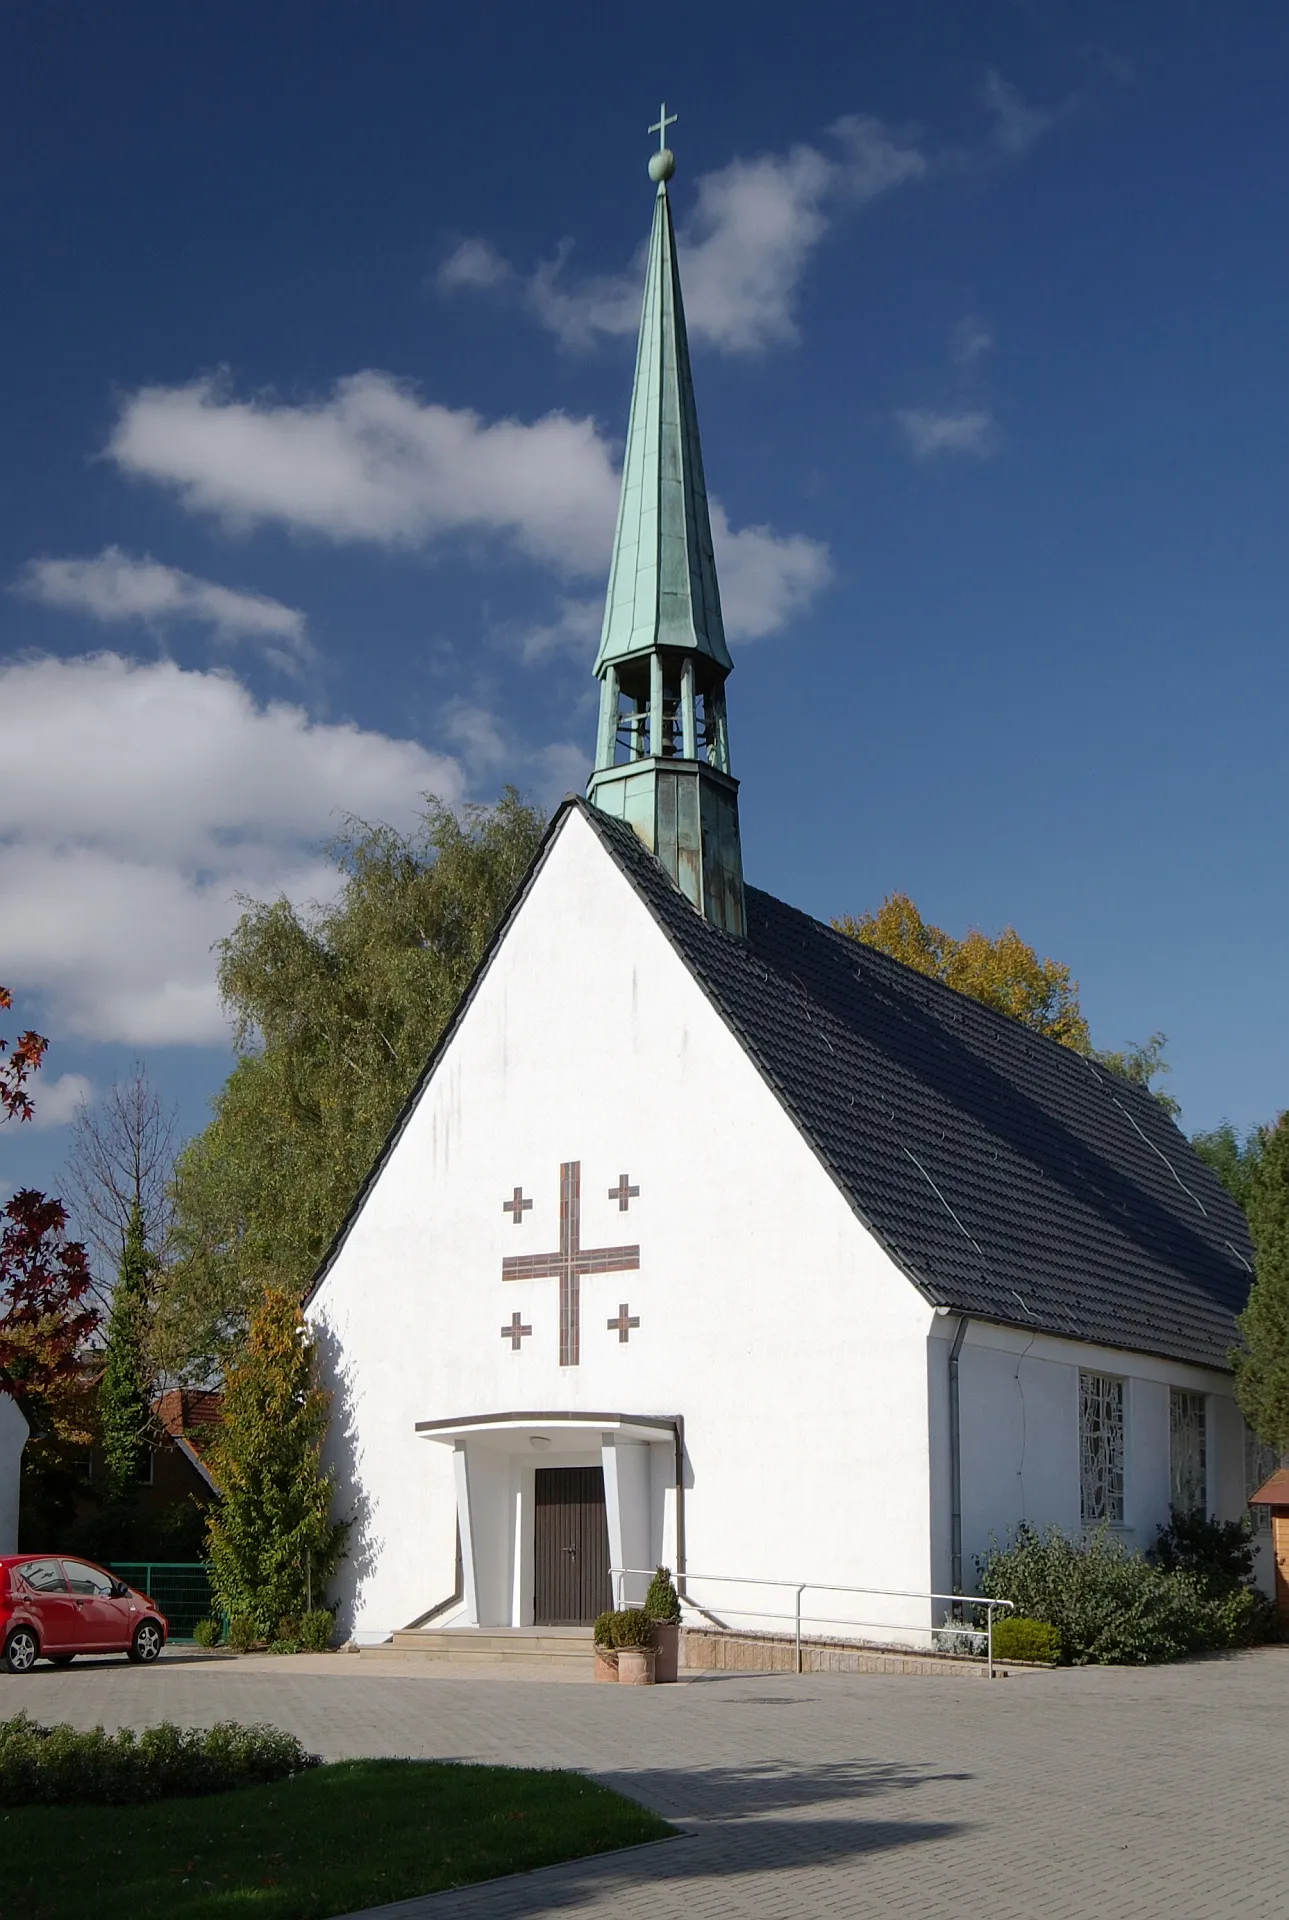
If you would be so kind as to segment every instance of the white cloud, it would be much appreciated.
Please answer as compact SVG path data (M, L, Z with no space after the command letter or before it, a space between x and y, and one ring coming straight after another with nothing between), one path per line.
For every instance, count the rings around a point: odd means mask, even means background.
M206 381L174 389L148 388L127 400L110 451L125 470L174 487L186 505L243 526L268 521L338 541L365 540L388 545L484 531L510 538L521 551L566 576L601 577L607 572L619 483L608 445L593 421L551 415L530 425L509 421L486 425L477 414L424 403L388 376L370 371L339 382L329 399L299 406L234 399ZM765 525L733 531L719 505L711 513L730 638L758 638L773 631L828 581L827 547L803 535L780 535ZM525 658L535 659L591 641L598 623L597 602L575 596L562 600L557 620L520 638Z
M951 354L955 363L968 368L993 349L994 341L993 333L985 323L975 316L967 315L958 321L953 328L951 338Z
M208 379L177 388L144 388L126 400L108 451L123 471L173 486L185 504L241 527L268 521L338 540L414 545L448 534L488 533L509 538L527 556L562 570L593 571L607 562L617 484L611 452L592 420L552 413L528 425L511 419L486 424L477 413L424 402L389 375L368 371L340 380L328 398L296 406L265 400L238 401Z
M535 663L562 654L592 660L599 637L603 614L603 596L591 598L560 598L554 619L546 623L519 629L515 636L524 662Z
M920 407L898 411L896 417L915 456L923 458L943 453L963 453L985 458L992 451L995 441L993 419L988 411L979 408L946 413Z
M26 564L15 590L47 606L88 615L107 624L139 622L155 626L181 620L207 625L221 640L257 639L266 643L266 649L278 665L295 665L307 651L305 614L265 595L228 588L147 558L134 558L115 546L107 546L95 558L34 559Z
M764 525L732 530L719 502L711 503L712 530L725 626L731 641L760 639L781 629L827 585L833 572L826 544L802 535L780 536Z
M1018 156L1030 148L1060 120L1069 109L1069 103L1061 108L1048 110L1033 108L1026 104L1016 88L993 69L988 69L981 91L981 101L993 120L993 143L1000 154Z
M514 270L490 241L480 238L467 238L460 243L438 269L434 280L441 291L450 292L462 289L490 289L503 284L513 277Z
M736 160L697 179L693 207L679 234L689 335L731 352L756 352L797 337L795 311L803 274L825 233L845 208L861 205L928 173L931 164L918 147L869 116L854 115L833 124L829 151L803 144L783 152ZM572 249L567 241L529 276L519 274L485 238L463 241L440 269L436 280L442 291L515 289L534 316L567 346L584 347L601 335L631 334L639 324L641 260L624 273L573 278L569 271Z
M32 1124L37 1128L51 1128L65 1125L72 1120L80 1107L92 1100L95 1090L87 1077L74 1073L66 1073L53 1080L38 1079L32 1086L31 1093L34 1110Z
M293 704L261 705L228 673L187 671L168 661L141 665L108 653L70 660L34 659L0 666L0 708L6 716L6 752L0 760L0 919L4 927L6 983L42 995L50 1017L66 1032L135 1045L218 1042L227 1036L215 986L212 946L235 922L237 893L307 900L333 891L336 875L317 851L346 811L406 826L426 790L456 800L464 787L458 761L350 724L319 725Z

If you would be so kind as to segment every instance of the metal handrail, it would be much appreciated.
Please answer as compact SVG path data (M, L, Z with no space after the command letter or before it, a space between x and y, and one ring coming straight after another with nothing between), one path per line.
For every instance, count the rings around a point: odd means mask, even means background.
M723 1606L722 1613L794 1621L795 1672L802 1673L802 1595L807 1592L866 1595L877 1598L905 1598L932 1602L945 1601L953 1605L983 1607L986 1612L986 1629L958 1628L962 1633L985 1639L988 1677L994 1678L993 1635L995 1609L1014 1610L1016 1603L991 1597L910 1590L890 1590L815 1582L798 1582L748 1576L705 1575L687 1570L682 1583L686 1586L690 1581L747 1585L763 1588L782 1588L794 1592L794 1612L788 1613L762 1607L751 1609ZM622 1607L623 1583L627 1577L652 1577L656 1569L609 1567L609 1574L614 1583L615 1605ZM873 1630L891 1629L891 1622L871 1622L811 1613L804 1617L824 1625L842 1625ZM711 1611L682 1591L678 1598L694 1612L711 1615Z

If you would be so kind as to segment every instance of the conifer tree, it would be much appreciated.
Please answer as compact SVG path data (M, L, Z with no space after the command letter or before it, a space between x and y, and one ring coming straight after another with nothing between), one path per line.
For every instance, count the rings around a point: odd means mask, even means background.
M315 1347L294 1296L283 1289L267 1289L225 1379L222 1422L213 1460L222 1498L208 1512L208 1555L217 1603L233 1620L249 1620L260 1637L276 1637L283 1619L321 1605L326 1581L343 1557L349 1523L329 1519L333 1485L321 1462L331 1396L317 1383Z
M150 1373L145 1355L152 1274L155 1262L148 1250L142 1209L136 1200L129 1217L109 1319L105 1364L99 1388L98 1408L109 1495L115 1501L131 1502L135 1499L152 1426Z
M1263 1442L1283 1453L1289 1453L1289 1116L1287 1112L1264 1136L1260 1159L1250 1182L1247 1209L1256 1249L1256 1276L1240 1326L1244 1346L1233 1355L1239 1401L1251 1427Z

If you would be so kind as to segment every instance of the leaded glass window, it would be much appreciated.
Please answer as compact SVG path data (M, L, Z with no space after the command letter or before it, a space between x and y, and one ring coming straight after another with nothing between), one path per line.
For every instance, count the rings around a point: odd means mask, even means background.
M1122 1380L1098 1373L1080 1372L1080 1461L1081 1519L1086 1527L1101 1523L1122 1524L1124 1516L1124 1397Z
M1207 1513L1206 1400L1202 1393L1172 1387L1170 1394L1170 1434L1171 1506L1176 1513L1189 1514L1197 1510Z
M1255 1434L1246 1425L1244 1437L1244 1479L1246 1500L1263 1485L1280 1464L1278 1452L1274 1449L1260 1442ZM1265 1505L1247 1508L1255 1533L1269 1535L1271 1531L1271 1509Z

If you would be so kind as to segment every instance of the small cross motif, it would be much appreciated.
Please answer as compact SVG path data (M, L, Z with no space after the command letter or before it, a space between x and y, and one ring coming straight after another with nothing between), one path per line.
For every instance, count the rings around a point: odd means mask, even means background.
M618 1186L608 1190L608 1199L617 1199L620 1213L628 1211L630 1200L639 1195L640 1190L638 1185L628 1185L628 1175L624 1173L620 1175Z
M503 1210L512 1213L512 1223L517 1226L521 1224L523 1212L532 1209L533 1203L531 1199L524 1198L521 1186L515 1186L512 1198L502 1203Z
M655 131L659 132L659 145L661 151L666 148L666 128L677 121L679 115L673 114L669 117L666 112L665 100L660 107L660 121L647 129L651 133Z
M608 1320L606 1326L609 1331L617 1330L620 1344L628 1344L630 1331L639 1327L640 1321L638 1316L629 1316L628 1303L621 1303L616 1317Z
M510 1339L513 1351L519 1351L522 1339L531 1335L532 1331L531 1326L522 1323L521 1315L517 1310L512 1316L511 1324L501 1327L501 1337Z

